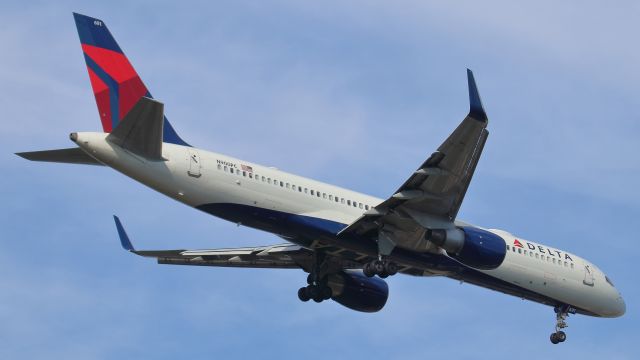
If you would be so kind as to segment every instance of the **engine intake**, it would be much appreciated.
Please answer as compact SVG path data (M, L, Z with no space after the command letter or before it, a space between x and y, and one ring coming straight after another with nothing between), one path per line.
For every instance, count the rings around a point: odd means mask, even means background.
M328 279L328 285L332 290L332 299L342 305L353 310L364 312L376 312L382 309L385 305L388 298L388 285L384 280L374 277L370 278L365 276L360 270L346 270L342 272L330 275Z

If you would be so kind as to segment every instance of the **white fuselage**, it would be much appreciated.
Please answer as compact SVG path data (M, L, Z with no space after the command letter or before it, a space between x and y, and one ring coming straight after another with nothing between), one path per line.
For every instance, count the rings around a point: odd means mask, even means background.
M193 207L198 207L204 204L232 204L248 206L329 221L346 226L356 220L368 209L382 203L381 199L263 166L226 156L189 147L164 143L162 153L165 161L149 161L108 142L105 133L78 133L76 142L82 149L102 163L168 196ZM489 229L503 238L507 245L507 254L502 264L494 270L476 270L492 277L562 303L585 310L593 315L608 317L621 316L626 311L625 303L618 291L595 265L573 254L516 237L504 231Z

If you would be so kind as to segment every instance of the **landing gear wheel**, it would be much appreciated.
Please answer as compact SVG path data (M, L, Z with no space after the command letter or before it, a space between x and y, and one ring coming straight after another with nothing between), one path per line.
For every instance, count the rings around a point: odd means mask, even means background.
M372 277L375 276L375 269L373 269L372 263L366 263L363 267L363 271L364 275L368 277Z
M560 342L564 342L566 339L566 335L563 331L559 331L555 333L556 337L556 339Z
M365 276L370 277L377 275L383 279L396 274L398 271L398 266L394 262L386 260L376 260L368 263L364 264L363 268L363 272Z
M323 300L329 300L332 296L332 289L328 286L324 286L322 290Z
M310 273L307 277L307 283L308 285L312 285L314 282L314 278L313 274Z
M398 266L393 262L389 261L390 262L385 262L385 272L389 275L387 276L392 276L396 274L398 270Z
M311 299L315 299L317 296L319 292L316 286L312 285L310 285L305 288L307 296Z
M557 336L557 333L552 333L550 336L550 341L554 344L558 344L560 342Z
M298 290L298 296L299 298L302 302L306 302L310 300L310 299L307 293L307 288L305 287L303 287Z
M375 268L375 273L379 275L383 273L385 269L385 265L382 261L378 260L373 263L374 270Z

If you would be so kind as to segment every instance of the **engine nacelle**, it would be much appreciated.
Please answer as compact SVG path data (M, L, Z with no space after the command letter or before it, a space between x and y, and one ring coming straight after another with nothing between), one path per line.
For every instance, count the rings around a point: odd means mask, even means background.
M377 277L369 278L364 275L360 270L346 270L339 273L333 274L328 277L328 284L332 291L332 299L344 306L353 310L364 312L377 312L383 308L388 298L388 286L385 281Z
M441 247L453 258L468 266L479 269L486 270L497 268L503 261L506 255L506 243L503 238L493 233L474 227L463 227L454 229L441 229L429 230L427 233L428 240Z

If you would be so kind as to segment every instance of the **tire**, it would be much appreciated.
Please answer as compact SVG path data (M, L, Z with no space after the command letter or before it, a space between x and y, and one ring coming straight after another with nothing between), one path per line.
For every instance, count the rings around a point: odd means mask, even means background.
M559 341L557 337L556 333L552 333L550 337L550 341L554 344L558 344L559 342Z
M380 275L381 274L385 271L384 270L385 267L383 262L378 260L374 262L373 267L375 271L375 273Z
M302 302L306 302L310 300L310 299L308 296L306 287L303 287L298 290L298 296L299 298Z
M363 273L365 276L370 278L374 276L375 274L375 272L373 268L371 263L366 263L363 267Z
M319 296L319 291L317 287L313 285L310 285L305 288L306 290L306 294L310 299L314 299Z
M308 273L307 280L307 284L309 285L313 285L314 279L311 273L309 275Z
M556 337L559 342L563 342L565 341L567 336L566 335L563 331L559 331L556 333Z
M385 272L390 276L392 276L396 274L398 270L398 266L393 262L389 262L385 264Z
M326 286L322 288L322 291L323 299L326 300L330 299L332 296L332 290L330 287Z

